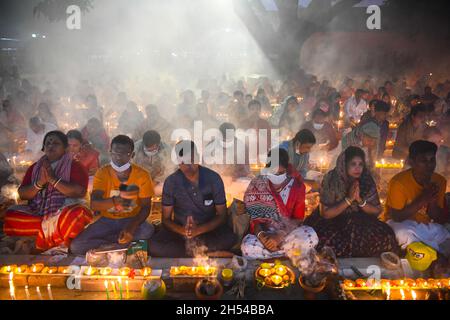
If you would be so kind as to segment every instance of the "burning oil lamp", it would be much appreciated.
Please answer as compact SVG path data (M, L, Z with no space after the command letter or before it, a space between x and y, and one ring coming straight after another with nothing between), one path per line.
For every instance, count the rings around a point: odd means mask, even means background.
M180 269L182 268L174 266L172 267L171 267L170 271L170 275L172 276L176 276L180 274L181 274L181 270Z
M417 286L421 288L429 288L429 284L428 283L425 279L421 278L417 278L419 279L416 279Z
M69 267L63 266L59 267L58 268L58 273L63 274L67 274L69 271Z
M274 274L276 275L272 275L270 278L274 285L277 286L282 283L283 279L281 276Z
M28 266L26 265L22 265L20 266L15 269L15 273L19 274L24 273L25 273L28 268Z
M280 265L275 268L275 273L280 276L282 276L286 274L287 272L287 270L285 266L281 265Z
M119 270L119 274L122 276L128 276L130 272L131 271L129 267L124 267Z
M442 286L445 287L450 287L450 278L446 279L441 279Z
M430 278L426 281L427 283L429 288L437 288L437 283L435 282L438 282L434 279Z
M363 279L357 279L355 282L357 287L366 287L366 281Z
M214 274L215 270L215 267L205 266L204 269L206 275L209 275ZM226 270L225 268L224 270Z
M413 279L408 278L408 279L405 280L405 284L406 286L411 288L416 287L416 281Z
M9 273L16 269L17 267L17 265L10 265L2 267L2 273Z
M42 271L42 273L53 274L57 273L58 269L57 267L47 267L49 266L45 267Z
M197 275L198 273L198 267L189 267L187 271L189 275Z
M188 267L186 266L181 266L179 267L180 273L181 274L186 274L188 270Z
M105 267L100 270L100 274L104 276L110 275L112 271L112 268L108 267Z
M264 268L259 270L259 275L261 275L263 277L267 277L271 275L271 270L269 269Z
M354 288L356 285L354 281L346 279L345 281L344 279L344 287L347 288Z
M85 275L90 276L95 274L96 272L97 274L97 269L91 266L90 266L86 269L85 274Z
M31 267L31 273L39 273L43 270L44 266L44 264L40 263L36 263L38 264L33 264Z
M142 269L142 274L144 277L149 276L152 274L152 268L150 267L146 267Z

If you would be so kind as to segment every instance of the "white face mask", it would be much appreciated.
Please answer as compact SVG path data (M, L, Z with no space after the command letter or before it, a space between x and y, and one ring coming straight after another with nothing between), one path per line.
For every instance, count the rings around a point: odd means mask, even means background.
M115 171L121 173L119 172L123 172L129 169L131 166L130 162L127 163L121 166L119 166L115 165L113 161L111 160L110 162L111 166Z
M151 157L155 156L158 152L159 150L150 151L146 151L144 148L144 154L149 157Z
M324 124L314 123L313 122L313 126L315 130L321 130L324 126Z
M283 183L286 179L287 177L286 173L279 175L277 175L270 173L268 174L267 175L268 179L273 183L271 184L279 185Z

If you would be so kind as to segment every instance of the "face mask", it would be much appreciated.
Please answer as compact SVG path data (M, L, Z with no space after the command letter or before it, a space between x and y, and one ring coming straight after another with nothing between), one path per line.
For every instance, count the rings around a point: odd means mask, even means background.
M273 183L271 184L279 185L283 183L286 179L287 177L286 173L279 175L277 175L270 173L268 174L267 175L268 179Z
M316 130L321 130L324 126L324 124L314 123L313 124L313 128Z
M121 173L119 172L123 172L129 169L131 166L130 162L127 163L121 166L119 166L115 165L113 161L110 161L111 166L115 171Z
M159 150L158 149L153 151L146 151L144 148L144 154L149 157L152 157L156 155L157 154Z

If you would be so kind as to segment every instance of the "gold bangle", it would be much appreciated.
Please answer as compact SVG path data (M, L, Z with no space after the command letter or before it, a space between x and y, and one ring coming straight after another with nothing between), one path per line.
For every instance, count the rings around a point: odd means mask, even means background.
M344 198L345 202L349 205L347 206L352 206L352 202L350 201L351 200L346 197Z
M53 186L55 189L57 185L61 180L63 178L59 178L56 183L53 184Z
M36 189L41 190L45 187L40 185L37 183L37 180L33 185Z

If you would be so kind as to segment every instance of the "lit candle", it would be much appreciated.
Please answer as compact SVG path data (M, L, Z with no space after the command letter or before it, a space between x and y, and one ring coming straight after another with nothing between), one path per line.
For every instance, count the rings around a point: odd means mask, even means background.
M47 287L47 289L49 297L50 300L54 300L53 297L52 293L51 284L48 284Z
M109 294L108 285L108 281L106 280L105 279L104 283L106 294L107 300L108 300L110 299Z
M404 288L400 289L401 299L401 300L405 300L405 293L403 289Z
M41 293L39 285L37 288L36 286L36 291L38 295L39 299L39 300L43 300L42 294Z
M126 299L129 299L130 298L129 293L129 281L127 280L125 281L126 289Z
M117 293L115 286L115 282L113 281L111 281L111 283L113 290L114 295L116 299L118 298Z
M121 301L123 297L122 296L122 281L120 276L118 279L119 289L120 299Z
M411 290L411 295L413 300L416 300L417 298L416 292L413 290Z
M11 300L16 300L15 291L15 289L13 281L13 272L11 271L9 275L9 284Z
M25 292L27 300L30 300L30 294L28 285L26 285L25 288Z
M388 282L386 282L385 286L386 296L386 300L390 300L390 292L391 294L390 283Z
M89 267L87 270L86 268L85 275L89 276L94 275L97 271L97 269L92 267L93 266L89 266Z

